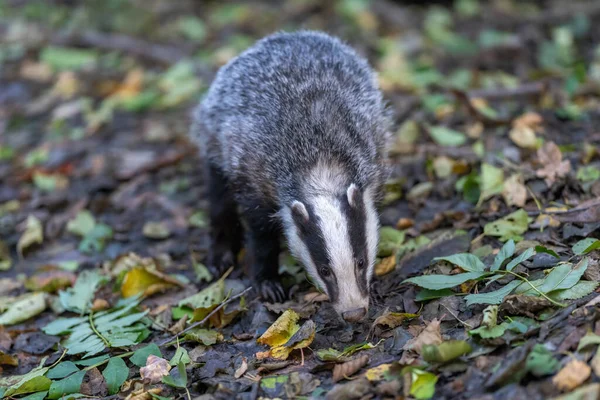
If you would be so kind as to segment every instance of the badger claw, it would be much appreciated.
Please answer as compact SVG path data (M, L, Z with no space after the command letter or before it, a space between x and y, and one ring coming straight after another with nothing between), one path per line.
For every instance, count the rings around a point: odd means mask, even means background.
M220 251L216 250L212 250L209 254L208 261L208 267L213 270L216 274L220 276L231 267L235 265L235 258L232 251L228 250Z
M286 293L283 287L279 282L273 281L263 281L260 285L260 293L262 298L267 301L275 303L281 303L285 301L287 297Z

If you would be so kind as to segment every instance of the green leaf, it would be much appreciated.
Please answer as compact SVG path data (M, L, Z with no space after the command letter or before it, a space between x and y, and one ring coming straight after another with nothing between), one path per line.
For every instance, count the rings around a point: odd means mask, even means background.
M503 287L495 291L485 293L471 294L466 296L465 298L467 306L474 304L501 304L504 298L508 295L517 287L522 284L522 281L515 279Z
M515 244L513 240L508 240L500 250L496 256L490 270L493 271L500 269L504 261L512 257L515 251Z
M448 128L444 126L428 126L428 131L433 140L438 144L442 146L459 146L464 144L467 140L466 136L461 132Z
M432 398L435 393L435 384L437 383L438 377L434 374L420 369L416 367L406 367L402 369L402 374L410 373L411 377L411 385L409 393L416 399L425 400Z
M210 346L218 342L219 336L219 332L212 330L204 329L200 328L196 328L189 331L184 336L186 340L192 340L201 343L206 346Z
M600 240L593 238L586 238L576 243L572 248L574 253L578 255L583 255L600 248Z
M66 395L74 393L78 393L80 390L81 384L86 373L87 372L82 370L63 379L57 381L53 381L49 389L48 398L51 399L58 399Z
M53 367L55 368L50 369L46 375L50 379L61 379L66 377L74 373L79 371L79 369L73 362L69 361L64 361Z
M41 400L45 399L48 392L49 391L42 391L40 392L34 393L30 395L20 398L20 400ZM0 399L2 396L2 389L0 389Z
M576 177L579 181L584 182L592 182L597 180L600 179L600 169L594 166L589 165L591 166L585 166L578 169Z
M534 247L536 248L535 249L536 253L545 253L553 256L554 257L558 259L560 258L558 254L554 251L543 246L539 245Z
M122 385L127 379L129 375L129 369L123 359L118 357L114 357L109 360L107 365L102 374L106 382L108 390L110 395L113 395L119 392Z
M529 248L520 255L507 264L506 269L507 271L511 271L518 265L530 258L535 254L535 252L533 248Z
M491 327L483 326L469 331L469 335L477 335L484 339L496 338L502 336L505 332L508 326L502 324Z
M456 293L449 289L434 290L426 289L422 289L416 294L415 301L420 302L439 298L456 295L454 294Z
M119 302L113 309L94 314L93 321L96 331L93 331L88 318L61 318L54 321L43 328L44 332L48 334L71 334L68 338L62 341L62 345L67 349L67 354L83 354L87 357L97 354L104 350L108 343L108 347L122 347L135 345L145 339L150 333L147 328L149 321L144 318L147 312L134 312L139 302L139 298L134 297Z
M467 253L462 253L444 257L437 257L432 260L443 260L456 265L466 271L473 272L483 272L486 267L480 260L477 256Z
M96 63L98 56L97 52L93 50L89 50L52 46L47 46L40 52L40 60L44 63L49 65L56 70L74 70L92 66Z
M410 278L403 281L402 283L408 282L427 289L436 290L452 288L469 280L479 279L487 275L487 273L481 272L469 272L453 275L427 275Z
M172 371L171 375L163 377L162 382L170 386L177 388L186 388L187 384L187 375L183 361L177 365L177 370L171 370L176 371L175 375Z
M80 273L74 286L64 291L59 291L59 298L63 307L67 310L82 314L87 313L89 310L97 288L102 284L107 281L107 278L103 276L96 270L85 270Z
M386 257L391 255L401 246L405 239L405 232L387 226L381 228L379 232L380 236L378 246L378 257Z
M156 344L152 343L135 351L133 355L129 359L133 364L139 367L142 367L146 366L147 359L150 354L154 355L162 358L162 354L159 348Z
M543 280L540 285L536 285L538 290L544 293L548 293L557 290L568 289L575 285L580 280L588 265L588 261L585 257L574 267L566 263L557 265ZM531 290L525 294L535 294L535 291Z
M581 338L581 339L577 348L578 352L588 346L600 344L600 335L598 335L592 332L587 332L585 336Z
M532 350L528 355L526 361L525 370L538 378L558 372L560 367L560 363L553 355L550 351L540 344L536 344Z
M557 290L551 293L550 296L553 300L559 301L564 300L570 300L579 299L588 295L594 291L598 286L600 282L588 281L580 281L569 289Z
M469 353L472 351L472 347L465 340L448 340L436 345L432 344L427 344L423 345L421 352L424 360L431 363L445 363L461 356Z
M45 293L39 292L27 293L19 297L13 302L8 305L7 311L0 315L0 325L12 325L17 324L41 313L46 309L46 297Z
M10 375L0 378L0 388L5 388L4 397L15 396L21 394L32 393L47 390L51 384L51 380L44 376L49 368L41 366L46 362L46 357L40 362L40 366L33 369L28 373L23 375Z
M499 236L501 241L506 241L512 239L515 241L519 241L523 238L520 236L528 230L529 218L527 214L522 208L502 218L486 224L484 227L484 234L490 236Z
M184 16L179 19L177 24L179 31L189 39L194 41L198 43L202 42L206 38L207 30L205 24L202 20L194 16Z
M101 363L104 361L109 359L111 357L107 354L91 358L89 358L81 360L74 361L75 364L83 366L89 366Z
M491 164L483 163L481 167L480 180L481 192L478 204L482 204L481 203L494 195L499 194L502 192L504 185L504 173L502 169L495 167Z
M182 347L178 347L173 357L170 361L169 363L171 366L175 366L181 363L185 365L190 363L191 361L187 351Z
M95 218L93 216L88 210L83 210L78 213L74 219L69 221L67 225L67 231L74 234L79 236L84 237L93 230L96 224Z

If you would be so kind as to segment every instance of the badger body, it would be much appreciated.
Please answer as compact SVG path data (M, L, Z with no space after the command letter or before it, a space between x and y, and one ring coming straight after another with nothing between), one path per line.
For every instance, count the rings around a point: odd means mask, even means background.
M294 33L277 33L261 40L219 70L213 83L196 111L192 135L200 147L208 176L211 229L211 242L208 264L221 270L235 263L235 256L241 248L242 231L237 212L238 208L246 233L246 250L252 277L258 284L264 297L280 301L285 295L278 281L279 236L284 233L291 252L299 260L314 283L327 293L336 310L348 321L359 320L367 311L378 237L378 220L376 205L385 177L385 150L390 124L390 118L377 85L376 77L366 61L339 40L323 33L303 31Z

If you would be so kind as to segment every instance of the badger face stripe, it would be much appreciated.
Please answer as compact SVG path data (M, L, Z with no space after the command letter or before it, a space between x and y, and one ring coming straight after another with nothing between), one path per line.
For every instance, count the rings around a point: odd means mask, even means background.
M352 200L346 196L341 196L340 201L344 213L348 222L348 233L354 260L354 269L359 289L364 296L368 296L368 290L369 280L367 276L370 259L367 246L364 245L367 243L367 235L365 203L361 194L357 192Z

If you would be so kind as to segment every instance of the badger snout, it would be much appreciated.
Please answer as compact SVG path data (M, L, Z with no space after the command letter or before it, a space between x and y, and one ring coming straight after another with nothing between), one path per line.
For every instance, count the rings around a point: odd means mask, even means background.
M368 310L364 307L360 307L355 309L343 312L342 313L342 318L347 322L354 323L359 321L364 318Z

